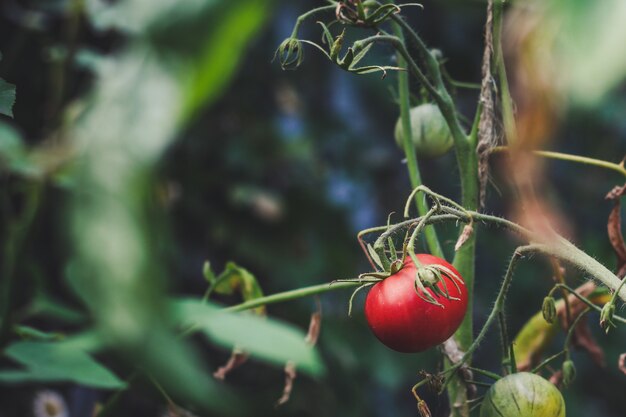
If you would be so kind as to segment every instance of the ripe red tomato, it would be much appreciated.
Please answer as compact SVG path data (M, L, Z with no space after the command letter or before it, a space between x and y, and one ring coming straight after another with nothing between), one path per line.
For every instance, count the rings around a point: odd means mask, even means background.
M441 273L451 296L461 300L455 300L436 295L431 289L426 289L444 308L428 302L418 296L415 290L416 266L408 256L401 270L373 286L367 296L365 304L365 315L370 328L378 339L389 348L401 352L420 352L444 342L453 334L463 320L467 307L467 291L464 284L457 282L458 290L452 279ZM418 259L422 265L440 265L449 269L462 279L459 273L451 264L440 258L427 254L416 254ZM444 286L441 282L437 284L441 290L445 292Z

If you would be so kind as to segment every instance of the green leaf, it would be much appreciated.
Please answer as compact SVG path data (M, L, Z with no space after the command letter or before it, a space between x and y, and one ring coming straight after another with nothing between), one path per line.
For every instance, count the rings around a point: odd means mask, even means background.
M229 348L236 346L256 357L281 366L288 361L293 361L300 370L317 376L325 371L316 350L305 342L305 334L292 326L281 322L244 313L237 314L224 312L214 305L203 303L199 300L188 299L175 301L173 305L174 313L185 326L199 327L211 340L220 345Z
M556 36L555 47L550 50L550 56L555 56L558 67L554 70L559 76L559 84L564 86L566 91L579 105L597 105L605 95L626 78L626 55L619 52L626 41L626 27L622 23L626 17L626 2L619 0L590 1L582 0L558 0L549 4L547 16L541 27L543 31L539 35L542 41Z
M244 301L248 301L257 298L262 297L263 293L259 284L255 276L247 270L233 262L228 262L224 271L216 278L215 291L220 294L231 295L234 291L239 290Z
M18 335L20 338L25 339L44 341L54 341L58 340L63 339L64 335L60 333L54 333L44 332L32 327L23 325L14 325L13 328L14 333Z
M0 167L4 167L10 171L29 176L39 174L40 170L29 158L28 153L21 136L18 131L9 125L0 121Z
M215 0L187 0L182 2L177 0L123 0L113 3L106 0L86 0L86 11L93 25L100 30L116 29L131 34L140 34L167 20L175 22L192 17L202 12L206 9L222 2Z
M379 268L384 269L382 263L382 262L378 254L373 248L372 245L368 243L367 248L368 252L372 259Z
M16 89L15 85L11 84L0 78L0 113L13 118L13 106L15 102L16 98Z
M210 34L205 37L199 51L192 59L189 66L181 73L181 78L187 82L185 96L183 120L189 120L201 107L210 103L221 94L233 76L249 42L265 20L269 10L268 4L272 2L265 0L240 0L238 1L230 1L224 11L220 14L219 19L214 19Z
M125 383L107 369L94 360L91 356L84 351L61 343L41 342L18 342L10 345L5 351L5 355L25 366L26 370L10 370L0 371L0 382L11 383L36 382L72 382L82 385L105 389L119 389L125 387Z
M72 324L78 324L86 322L86 315L79 311L69 307L45 294L38 294L30 305L27 310L28 314L59 320L65 323Z

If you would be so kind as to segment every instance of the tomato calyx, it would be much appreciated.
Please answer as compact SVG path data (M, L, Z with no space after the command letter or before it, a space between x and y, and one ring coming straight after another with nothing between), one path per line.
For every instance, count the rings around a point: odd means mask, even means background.
M434 294L450 300L459 301L458 297L451 296L444 276L449 278L456 288L457 292L460 292L459 284L464 285L463 280L448 268L442 265L429 265L416 268L415 289L417 295L425 301L429 302L438 306L445 308L442 304L435 299L429 292L424 290L427 288L431 289Z

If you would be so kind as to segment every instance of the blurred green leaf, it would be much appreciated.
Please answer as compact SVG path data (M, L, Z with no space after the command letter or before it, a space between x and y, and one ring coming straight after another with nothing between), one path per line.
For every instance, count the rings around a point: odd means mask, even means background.
M14 333L18 335L21 339L28 339L42 341L55 341L61 339L63 339L64 335L60 333L54 333L44 332L32 327L23 325L15 325L13 328Z
M626 54L622 53L626 38L626 27L623 23L626 19L626 2L622 0L605 0L599 1L577 0L556 0L550 10L549 20L545 26L547 30L557 31L559 35L556 52L560 59L560 82L565 82L567 91L579 103L589 105L599 103L603 96L626 78Z
M39 174L40 170L29 158L27 150L20 133L11 126L0 121L0 166L4 164L9 171L29 176Z
M205 37L200 50L182 75L186 82L183 120L189 119L202 105L209 103L221 94L234 74L236 68L245 52L246 46L265 20L269 10L268 6L271 2L267 0L241 0L228 2L228 7L220 14L219 19L213 19L210 34Z
M25 366L27 370L19 371L0 371L0 382L11 383L16 383L37 381L42 382L70 382L105 389L119 389L125 387L125 383L107 369L98 363L82 350L58 343L44 342L18 342L10 345L5 351L5 355Z
M16 98L16 89L15 85L11 84L0 78L0 113L13 118L13 106L15 102Z
M305 342L305 333L289 325L274 320L243 313L228 313L221 311L216 306L207 304L199 300L188 299L173 302L174 313L185 326L198 326L213 342L228 348L237 347L259 358L281 366L288 361L293 361L299 369L310 374L319 375L324 372L324 367L316 350Z
M43 316L54 319L59 320L64 323L73 324L78 324L86 321L86 315L79 311L69 307L47 295L42 293L38 295L28 307L26 311L29 316Z
M26 150L19 132L9 125L0 121L0 158L10 163L12 161L25 159Z
M221 2L220 0L188 0L184 1L174 0L122 0L114 3L104 0L86 0L86 9L92 23L97 28L101 30L116 29L132 34L141 34L157 24L172 24L188 19Z
M157 380L169 394L202 409L226 413L244 405L218 384L205 372L192 346L174 335L163 307L165 302L163 286L165 269L158 251L159 224L152 221L158 212L152 201L153 171L163 153L174 140L188 117L188 83L199 62L209 60L215 65L224 65L222 56L212 48L208 50L204 47L221 41L231 53L238 54L250 37L216 40L217 31L212 29L235 11L245 14L247 2L232 2L213 0L144 0L111 2L88 0L86 4L92 23L98 27L119 29L128 35L127 47L95 65L97 80L89 106L72 133L76 146L81 149L81 159L76 165L76 184L72 210L72 222L75 246L75 258L68 270L68 280L95 317L98 331L105 340ZM193 85L195 110L215 97L232 74L226 72L202 85ZM239 27L236 32L249 33L249 28ZM264 0L253 0L264 5Z

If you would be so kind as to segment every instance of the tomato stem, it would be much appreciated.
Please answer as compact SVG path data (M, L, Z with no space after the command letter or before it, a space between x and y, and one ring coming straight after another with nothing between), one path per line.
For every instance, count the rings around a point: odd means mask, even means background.
M618 164L603 160L565 153L540 150L534 150L532 154L547 158L572 162L608 169L619 173L626 177L626 169L623 161ZM500 153L509 151L509 146L498 146L491 149L491 153Z
M515 251L510 261L499 292L493 307L486 321L475 340L465 352L462 358L445 371L449 374L443 385L442 390L446 388L454 376L456 371L465 363L469 360L478 346L483 340L492 324L504 308L504 302L513 277L514 271L518 261L527 253L537 251L537 245L530 245L518 247Z
M400 113L402 128L402 140L403 148L406 158L410 181L413 188L419 187L422 183L418 163L415 152L412 137L412 131L410 113L410 105L409 98L410 94L409 83L409 76L408 71L400 71L398 74L398 84ZM441 258L445 258L435 227L431 225L425 228L425 239L431 254ZM415 197L414 199L418 212L421 216L425 215L427 211L426 203L421 199ZM397 52L398 65L403 68L409 66L400 52ZM399 39L403 40L403 33L401 28L397 23L393 25L394 30Z

